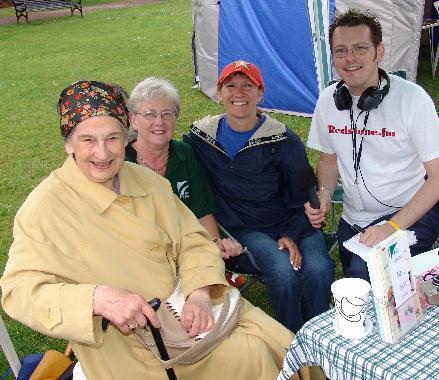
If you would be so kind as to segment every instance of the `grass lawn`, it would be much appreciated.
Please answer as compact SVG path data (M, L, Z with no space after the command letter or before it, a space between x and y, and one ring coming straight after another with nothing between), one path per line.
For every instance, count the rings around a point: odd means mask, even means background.
M48 20L32 20L31 25L0 25L0 114L0 233L0 272L3 271L12 237L12 226L14 215L26 197L36 185L54 169L61 165L65 157L55 106L60 91L68 84L79 79L94 79L119 83L129 90L142 79L149 75L161 76L171 79L181 91L182 113L178 123L176 137L187 130L191 122L208 114L219 113L222 109L219 105L209 100L199 91L191 88L193 80L193 71L191 55L191 0L171 0L126 9L103 11L86 14L84 18L67 16ZM2 313L9 332L20 357L32 352L42 352L53 348L63 350L65 342L41 336L9 318ZM437 84L431 78L428 48L422 50L420 67L419 82L430 94L438 107L439 93ZM310 119L281 115L274 116L284 122L306 140ZM269 312L263 288L258 288L248 297ZM0 374L7 368L4 357L0 354ZM316 152L309 152L311 160L315 165L317 157ZM0 18L12 9L0 10ZM93 3L85 0L84 5Z

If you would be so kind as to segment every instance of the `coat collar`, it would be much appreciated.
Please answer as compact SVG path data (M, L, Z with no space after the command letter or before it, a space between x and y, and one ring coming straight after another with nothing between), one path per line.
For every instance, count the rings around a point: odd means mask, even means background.
M131 196L146 196L148 195L145 189L141 187L139 181L137 181L132 168L129 163L124 162L119 172L120 188L121 194L119 195L97 182L90 181L82 172L71 155L70 155L64 163L62 167L56 171L60 179L73 189L76 193L93 207L97 209L99 213L105 212L118 197Z
M262 125L256 130L247 143L240 151L253 147L265 144L278 142L287 139L286 127L285 125L272 118L269 115L265 114L266 119ZM213 116L208 116L194 123L191 128L191 132L211 145L222 152L225 153L216 138L219 122L221 118L227 116L224 114Z

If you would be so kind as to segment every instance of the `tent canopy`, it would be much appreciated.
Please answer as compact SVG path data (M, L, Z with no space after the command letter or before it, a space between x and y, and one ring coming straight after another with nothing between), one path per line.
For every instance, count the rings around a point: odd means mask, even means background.
M219 1L205 0L193 0L194 45L194 59L196 74L196 80L201 90L211 97L215 97L217 76L224 66L233 61L242 59L256 64L261 70L266 88L261 106L264 109L304 115L312 115L319 92L324 86L330 75L329 62L321 63L322 57L329 58L329 50L322 54L321 48L328 49L327 37L324 31L329 19L329 4L334 4L334 0L329 1L323 0L316 1L296 0L223 0Z
M417 61L422 23L424 0L413 0L404 2L360 0L192 0L193 26L193 55L195 70L195 83L209 97L214 98L216 93L216 80L223 67L230 62L242 59L252 62L260 68L264 79L266 90L260 107L264 109L305 116L312 115L319 94L333 77L328 37L328 28L336 7L340 12L350 7L370 10L378 15L383 27L383 36L386 52L384 60L380 66L386 70L407 70L407 79L414 81L416 77Z
M382 27L383 35L383 41L385 48L385 56L379 66L388 71L399 70L405 70L407 79L411 81L416 81L418 59L420 40L424 11L424 0L397 1L389 0L336 0L337 11L344 11L350 8L354 8L371 11L377 15Z

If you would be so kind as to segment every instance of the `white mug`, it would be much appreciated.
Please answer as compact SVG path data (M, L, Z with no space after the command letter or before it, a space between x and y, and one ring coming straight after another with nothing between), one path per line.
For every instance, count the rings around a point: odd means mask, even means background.
M367 329L366 322L370 322L366 319L369 294L371 288L368 282L359 278L343 278L334 282L330 288L333 294L336 311L334 325L335 330L344 337L355 339L364 337L367 333Z

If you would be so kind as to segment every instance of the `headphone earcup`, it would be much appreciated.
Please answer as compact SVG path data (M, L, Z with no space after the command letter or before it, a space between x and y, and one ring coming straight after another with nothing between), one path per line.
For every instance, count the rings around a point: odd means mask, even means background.
M352 106L352 98L349 91L345 86L341 86L337 85L337 87L333 94L335 104L337 109L341 111L342 110L346 110L351 108Z
M363 92L358 101L357 106L360 110L365 111L370 111L370 110L378 108L378 106L381 102L382 98L382 91L372 86L370 87L369 87Z
M382 89L373 86L369 87L363 92L358 101L357 106L359 109L366 112L377 108L383 100L385 96L389 93L390 85L390 79L386 72L380 68L379 69L380 77L385 79L387 83Z

